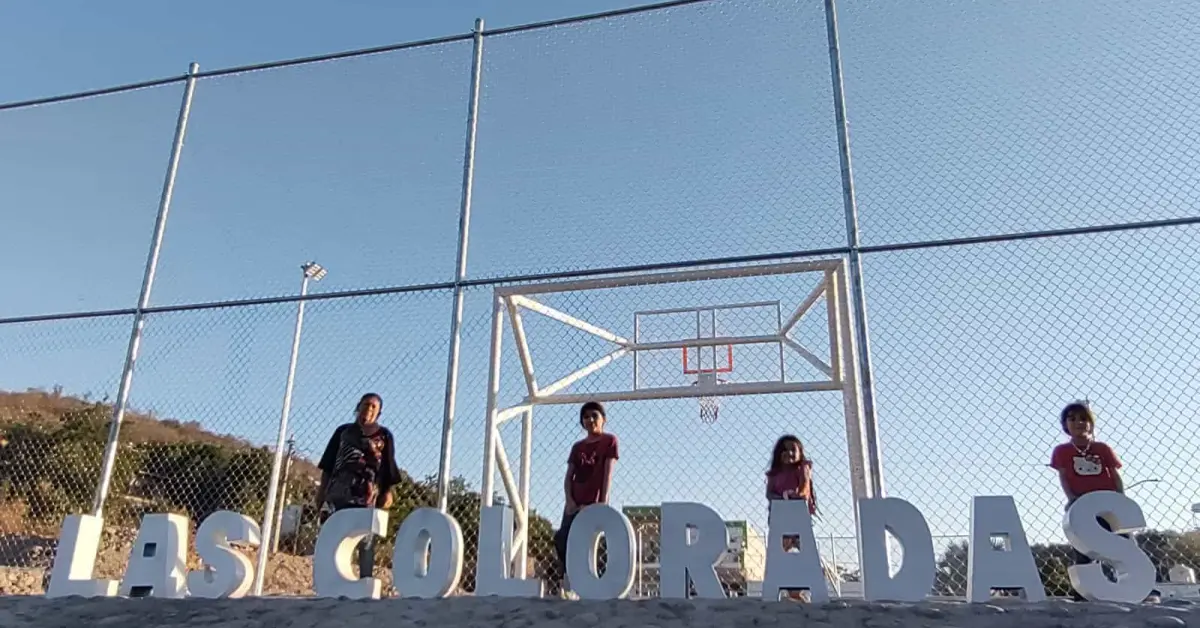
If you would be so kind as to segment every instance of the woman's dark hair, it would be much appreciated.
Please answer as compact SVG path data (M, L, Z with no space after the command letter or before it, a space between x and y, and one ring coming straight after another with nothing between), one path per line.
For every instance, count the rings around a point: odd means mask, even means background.
M1060 425L1064 433L1070 434L1067 425L1069 418L1072 414L1079 413L1083 414L1091 425L1095 426L1095 416L1087 402L1073 402L1064 407L1060 414Z
M782 469L782 464L781 459L783 451L789 446L794 444L799 448L801 453L799 462L803 462L805 459L803 444L798 437L788 434L780 437L776 442L773 448L771 459L768 468L767 475L773 475Z
M383 405L383 401L382 396L378 394L373 392L368 392L361 397L358 403L358 407L365 402L370 399L376 400L379 404L380 410L380 414L382 414Z
M583 404L580 409L580 421L590 411L594 410L606 419L606 411L602 403L595 401L590 401Z

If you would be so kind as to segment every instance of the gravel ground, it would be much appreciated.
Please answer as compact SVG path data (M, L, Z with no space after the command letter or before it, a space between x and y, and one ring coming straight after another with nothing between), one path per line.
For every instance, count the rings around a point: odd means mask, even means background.
M593 626L655 628L813 627L980 628L1002 627L1049 628L1163 627L1200 626L1200 608L1186 603L1135 606L1054 601L1038 604L1005 601L992 604L945 603L899 604L834 601L820 606L789 602L770 603L746 598L720 601L618 601L602 602L458 597L442 600L387 599L378 601L260 598L221 601L141 599L49 599L33 596L0 597L0 626L11 628L196 627L223 628L335 626L339 628L589 628Z

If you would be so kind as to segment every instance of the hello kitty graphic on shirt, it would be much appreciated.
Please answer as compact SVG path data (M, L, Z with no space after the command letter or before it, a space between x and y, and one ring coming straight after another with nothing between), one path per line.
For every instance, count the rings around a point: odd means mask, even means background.
M1069 442L1058 445L1053 451L1050 466L1063 474L1068 487L1076 497L1095 491L1116 491L1118 486L1115 471L1123 466L1113 449L1102 442L1093 442L1081 448Z
M1072 458L1074 471L1076 475L1083 476L1098 476L1103 472L1104 468L1102 463L1099 457L1094 455L1077 455Z

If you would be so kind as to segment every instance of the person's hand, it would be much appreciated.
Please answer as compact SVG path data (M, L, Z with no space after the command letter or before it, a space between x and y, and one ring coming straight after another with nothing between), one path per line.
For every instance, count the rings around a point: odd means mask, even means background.
M565 515L571 515L576 514L579 510L578 506L572 498L568 498L565 505L564 511Z
M794 498L794 491L790 490L785 490L782 494L782 498L786 500L789 500Z

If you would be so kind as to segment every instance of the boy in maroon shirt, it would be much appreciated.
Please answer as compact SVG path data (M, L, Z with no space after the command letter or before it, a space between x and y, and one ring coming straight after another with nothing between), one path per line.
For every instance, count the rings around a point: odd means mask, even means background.
M559 563L559 570L552 582L552 590L561 588L561 581L566 572L566 550L570 528L579 511L589 505L608 502L612 474L615 462L619 459L618 439L615 435L604 432L606 414L603 405L598 402L587 402L580 408L580 423L586 433L586 437L575 443L570 450L564 482L565 507L561 524L554 537Z
M1106 444L1094 439L1095 418L1087 403L1076 402L1066 406L1059 417L1062 430L1070 437L1069 442L1058 445L1052 453L1050 466L1059 472L1060 482L1067 501L1067 507L1084 494L1097 491L1124 492L1124 484L1119 471L1122 464L1114 450ZM1078 565L1091 562L1089 557L1075 550L1074 563ZM1112 530L1106 520L1098 518L1100 525L1107 530ZM1072 596L1077 600L1084 599L1076 591Z

